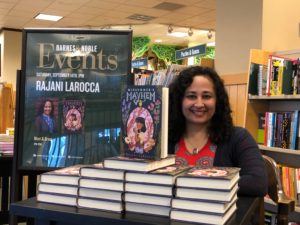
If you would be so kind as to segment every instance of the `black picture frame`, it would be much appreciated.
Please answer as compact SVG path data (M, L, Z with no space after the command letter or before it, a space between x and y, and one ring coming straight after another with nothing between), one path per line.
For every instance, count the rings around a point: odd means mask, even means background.
M106 157L119 154L120 133L121 119L120 106L121 86L130 83L132 79L130 76L132 48L132 31L102 30L54 29L23 29L22 64L19 95L19 111L17 115L17 139L18 143L16 148L18 170L27 170L46 171L77 164L90 164L101 161ZM49 131L41 130L38 126L38 109L44 100L51 100L53 104L49 107L55 111L51 120L48 115L48 126L52 127ZM73 111L76 119L74 127L67 126L67 114L69 118ZM45 114L39 120L45 119Z

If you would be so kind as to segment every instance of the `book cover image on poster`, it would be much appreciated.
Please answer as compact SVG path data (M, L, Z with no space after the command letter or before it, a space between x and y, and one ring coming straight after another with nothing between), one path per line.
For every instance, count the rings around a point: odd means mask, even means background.
M166 145L167 137L167 122L167 112L166 108L167 102L167 93L168 89L157 86L127 86L122 90L121 103L122 123L121 130L123 139L121 143L121 150L125 157L133 157L149 159L154 159L165 158L167 155L167 149Z
M65 100L63 103L63 115L64 121L63 125L64 127L64 131L67 133L78 133L82 131L84 123L85 104L84 100Z

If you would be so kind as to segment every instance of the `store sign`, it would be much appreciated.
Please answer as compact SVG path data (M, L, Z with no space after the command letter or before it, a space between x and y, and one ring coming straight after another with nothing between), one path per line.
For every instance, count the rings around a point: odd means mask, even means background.
M205 45L200 45L189 48L181 49L182 50L178 50L174 53L176 54L175 56L176 60L180 60L181 59L190 57L198 55L201 55L206 53L206 45L204 44Z
M138 68L148 66L148 62L147 58L141 58L143 59L132 60L132 68Z

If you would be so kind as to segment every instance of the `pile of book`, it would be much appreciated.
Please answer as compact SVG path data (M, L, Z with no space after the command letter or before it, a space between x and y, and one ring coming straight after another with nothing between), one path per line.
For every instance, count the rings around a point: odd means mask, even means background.
M69 167L48 172L41 174L40 178L40 182L37 188L37 201L41 202L59 204L73 206L77 206L77 197L78 187L79 175L79 171L82 165L77 165Z
M175 196L172 200L171 207L170 219L179 221L194 222L205 221L206 224L224 224L236 210L236 206L239 175L239 168L220 168L216 167L205 169L196 167L192 167L176 178L176 189Z
M173 197L173 193L175 182L175 178L188 167L179 167L174 164L156 170L145 173L134 171L130 171L126 172L125 194L124 199L125 203L126 211L133 212L158 215L163 216L169 216L171 207L171 201Z
M125 171L120 169L114 169L104 168L102 163L94 164L90 166L82 167L80 170L79 188L78 193L77 206L83 208L88 208L119 212L122 212L124 209L124 205L122 201L122 197L124 192L124 177Z
M11 156L13 155L14 145L14 135L2 134L0 134L0 157L1 155L6 156Z

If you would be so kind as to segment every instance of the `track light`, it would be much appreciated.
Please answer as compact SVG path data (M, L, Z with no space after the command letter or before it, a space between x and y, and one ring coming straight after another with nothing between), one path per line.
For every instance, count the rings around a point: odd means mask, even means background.
M189 28L188 31L188 35L191 36L193 35L193 31L192 28Z
M209 32L207 34L207 38L210 39L212 38L213 34L211 30L209 30Z
M173 28L172 25L169 25L168 28L168 33L172 33L173 32Z

